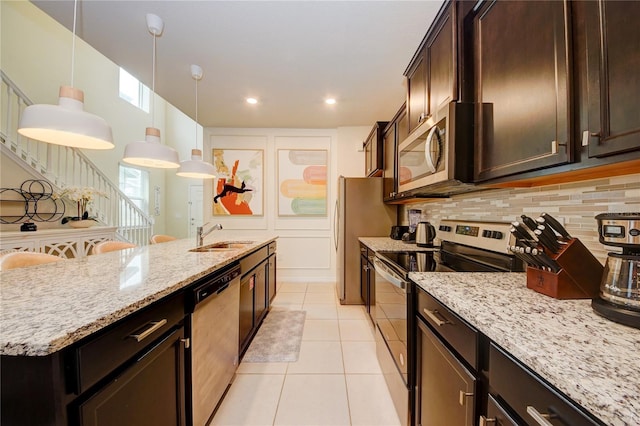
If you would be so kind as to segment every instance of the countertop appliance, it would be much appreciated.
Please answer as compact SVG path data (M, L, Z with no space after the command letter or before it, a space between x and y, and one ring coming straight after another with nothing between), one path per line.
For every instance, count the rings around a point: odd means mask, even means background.
M439 195L444 196L476 190L480 188L470 183L473 177L473 104L469 103L450 102L445 104L432 116L414 130L398 147L398 198L414 195Z
M375 283L376 349L378 360L402 424L411 424L413 415L411 407L414 399L415 379L407 373L414 370L413 366L417 360L409 358L408 354L417 353L414 349L416 342L412 340L412 331L416 326L414 317L407 313L415 310L416 296L412 293L408 278L409 272L503 272L524 271L524 263L509 252L508 247L513 244L514 238L509 231L511 224L499 222L478 222L442 220L435 232L441 243L439 247L417 251L397 252L378 251L374 260ZM456 409L457 402L449 406L436 408L442 410ZM437 394L437 389L432 391Z
M360 248L358 238L364 236L376 237L389 235L389 229L397 223L397 206L384 204L381 197L383 182L382 178L348 178L341 176L338 181L338 195L336 201L334 213L334 244L337 254L337 277L336 281L337 291L341 304L363 304L360 285Z
M196 285L192 293L193 311L191 315L191 389L192 425L203 426L208 423L234 376L238 363L240 279L240 265L236 263Z
M629 326L640 328L640 212L633 213L605 213L595 216L598 224L599 241L605 245L623 248L621 253L610 252L605 265L598 298L593 299L592 304L594 311L604 317Z
M416 245L419 247L432 247L433 243L436 233L435 227L428 222L419 222L416 228Z

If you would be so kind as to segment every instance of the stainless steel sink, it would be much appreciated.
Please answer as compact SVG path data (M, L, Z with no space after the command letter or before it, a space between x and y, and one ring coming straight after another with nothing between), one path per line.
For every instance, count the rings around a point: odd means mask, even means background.
M188 250L194 252L207 252L230 251L242 249L246 247L255 243L256 242L250 241L228 241L222 242L214 243L207 245Z

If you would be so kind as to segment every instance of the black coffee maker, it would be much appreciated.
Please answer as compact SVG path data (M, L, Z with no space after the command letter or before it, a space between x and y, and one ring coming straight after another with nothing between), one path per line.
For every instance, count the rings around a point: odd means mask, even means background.
M592 306L595 312L608 319L640 329L640 213L606 213L600 214L595 217L598 222L599 240L603 245L621 247L623 251L609 253L605 266L600 286L599 297L592 300Z

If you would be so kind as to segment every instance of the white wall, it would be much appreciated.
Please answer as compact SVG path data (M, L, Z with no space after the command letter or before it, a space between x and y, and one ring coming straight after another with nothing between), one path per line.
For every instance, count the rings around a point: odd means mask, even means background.
M205 185L205 222L212 221L221 223L225 229L214 232L233 238L241 238L259 234L278 235L278 280L291 281L334 281L336 260L333 242L333 207L335 202L337 177L341 174L357 175L362 176L364 169L364 156L357 148L368 134L368 128L355 127L323 130L315 129L249 129L205 128L205 158L211 162L211 149L217 148L256 149L264 151L263 204L263 214L259 216L228 216L212 215L213 193L215 182L207 181ZM327 206L327 215L323 217L291 217L279 216L277 211L278 183L276 158L278 149L290 149L294 148L319 149L328 149L329 158Z

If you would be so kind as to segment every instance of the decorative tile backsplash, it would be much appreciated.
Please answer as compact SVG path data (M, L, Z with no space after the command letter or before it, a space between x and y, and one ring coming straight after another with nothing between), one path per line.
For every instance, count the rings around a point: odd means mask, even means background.
M457 195L448 199L422 203L403 205L401 210L402 224L408 224L407 210L417 208L423 210L423 216L436 226L442 218L465 220L508 221L519 220L522 213L535 218L545 211L561 221L573 237L579 238L592 253L603 263L609 250L599 243L595 215L605 212L640 212L640 174L624 176L565 184L544 186L532 188L494 189L468 194Z

